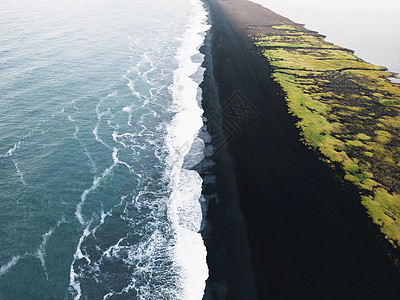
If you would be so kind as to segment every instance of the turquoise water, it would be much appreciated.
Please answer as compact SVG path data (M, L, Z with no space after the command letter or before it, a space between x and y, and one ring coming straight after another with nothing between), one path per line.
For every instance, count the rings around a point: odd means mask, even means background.
M0 299L201 299L208 273L205 249L199 231L202 218L201 178L197 172L189 169L199 160L204 144L197 136L203 125L198 84L202 81L202 56L198 51L208 27L204 8L198 0L144 1L93 1L4 0L0 5L0 158Z

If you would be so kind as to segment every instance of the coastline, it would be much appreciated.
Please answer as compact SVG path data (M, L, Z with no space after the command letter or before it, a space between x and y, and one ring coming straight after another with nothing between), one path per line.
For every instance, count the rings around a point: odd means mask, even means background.
M216 192L225 199L218 202L209 198L208 224L202 234L206 242L210 276L207 282L205 299L323 299L354 298L372 299L396 297L400 292L400 275L389 257L397 255L370 220L361 205L357 192L340 183L331 169L318 159L318 155L299 142L299 133L295 126L295 119L288 114L284 98L270 77L267 63L257 54L251 41L243 31L250 17L253 22L273 22L284 18L258 5L242 0L221 1L204 0L212 17L211 46L213 73L217 85L222 117L220 124L227 141L226 146L216 153L213 170L216 177ZM232 99L245 107L239 119L232 119ZM207 81L203 86L203 93L206 104L215 101L215 95L205 88ZM204 104L205 117L212 116L217 108ZM251 276L246 276L250 269Z
M203 179L203 194L207 202L205 226L201 232L207 249L207 261L209 268L209 277L206 284L204 299L252 299L256 298L252 275L250 258L251 254L244 220L240 210L239 197L236 185L236 181L233 171L232 161L226 146L227 141L224 135L222 124L221 106L218 99L218 88L215 81L212 54L213 32L212 28L206 35L204 44L200 50L205 55L203 66L205 70L203 81L201 85L203 97L202 105L210 141L205 150L206 157L197 167ZM205 3L208 10L210 12L209 6Z
M362 2L341 0L334 2L327 2L321 3L316 0L310 0L303 2L296 2L289 0L280 1L278 0L252 0L252 2L259 4L289 18L293 21L303 24L307 27L322 33L326 36L326 41L348 48L355 50L355 54L363 60L378 66L386 66L391 72L400 73L400 60L397 54L400 50L400 41L397 37L397 15L400 10L400 4L396 2L385 2L384 6L378 2L371 0L367 0ZM386 23L384 27L376 24ZM338 15L340 15L340 22L337 22Z

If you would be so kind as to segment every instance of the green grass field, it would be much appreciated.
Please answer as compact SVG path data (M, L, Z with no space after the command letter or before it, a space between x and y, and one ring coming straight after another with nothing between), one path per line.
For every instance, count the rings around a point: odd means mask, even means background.
M272 25L270 29L252 36L253 40L259 51L268 61L272 69L272 76L285 93L289 112L298 118L297 126L301 129L302 141L311 148L323 154L325 161L333 166L339 166L345 174L343 178L358 187L361 197L361 202L366 208L374 223L378 225L389 241L396 247L400 246L400 84L393 83L388 79L397 75L386 71L385 68L373 65L358 58L351 51L325 41L323 37L296 24Z

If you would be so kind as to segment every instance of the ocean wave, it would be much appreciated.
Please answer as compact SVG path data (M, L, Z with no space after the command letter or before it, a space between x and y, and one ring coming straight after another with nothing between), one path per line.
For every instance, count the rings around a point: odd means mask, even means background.
M140 60L122 76L126 81L126 92L131 94L131 104L126 100L122 101L112 109L105 108L103 100L99 100L96 107L97 120L92 132L96 140L112 149L112 165L93 178L92 184L82 192L75 211L75 217L79 223L81 232L70 268L70 292L76 300L94 295L93 286L98 286L97 295L105 299L121 296L142 299L202 299L208 273L205 247L200 233L204 213L201 204L202 179L195 170L189 170L204 158L204 142L198 135L203 126L202 109L199 105L199 86L204 69L200 66L204 57L198 51L204 41L205 32L209 29L205 10L200 0L192 0L193 11L176 57L177 69L170 72L171 62L164 66L170 69L163 71L159 69L160 49L152 49L130 59ZM97 207L89 212L89 195L99 188L105 178L112 175L110 181L120 177L125 166L130 172L135 168L135 177L140 178L131 195L123 200L125 208L115 213ZM106 121L111 129L112 140L99 135L100 126ZM131 50L139 48L136 44L142 44L131 39ZM166 102L173 95L172 110ZM164 79L173 74L173 84ZM114 230L111 237L109 232L112 225ZM174 117L169 123L172 111ZM117 267L119 274L113 272Z
M75 131L73 135L74 139L78 141L79 144L83 147L85 155L87 156L88 160L88 166L90 167L92 175L93 173L94 175L97 171L97 167L95 162L90 152L83 141L78 137L79 131L80 129L78 125L75 125Z
M100 287L103 300L115 295L124 295L128 296L137 295L134 299L176 299L176 289L166 289L165 284L170 288L173 276L177 273L171 270L170 259L171 251L168 246L172 241L167 229L169 225L159 218L164 210L161 204L165 202L159 196L157 192L146 191L146 186L131 202L127 196L121 197L120 203L107 212L102 211L99 220L92 218L83 232L78 243L70 271L70 290L75 299L86 297L92 293L87 287L94 283ZM104 240L104 235L109 235L109 225L119 221L118 227L113 232L113 238ZM121 211L116 212L114 217L113 211L116 207L125 208ZM109 281L110 276L120 280L116 281ZM104 230L101 227L110 219ZM118 268L118 274L114 273L113 268ZM126 273L132 275L127 278ZM154 212L158 209L159 213Z
M104 116L111 113L110 109L108 106L106 110L100 112L100 109L106 99L115 97L117 94L117 92L113 92L111 93L110 93L105 97L100 98L100 99L96 106L95 110L97 117L97 121L95 126L92 132L95 137L96 141L102 144L106 147L110 149L111 147L106 143L103 140L99 135L98 132L100 125L101 122Z
M57 223L55 227L51 227L47 232L42 235L42 241L36 250L32 252L29 251L22 255L16 255L11 258L6 264L0 267L0 278L3 276L11 269L20 261L25 258L30 257L35 257L39 259L44 273L47 280L49 280L45 259L46 253L46 247L48 240L52 235L57 228L62 224L66 222L63 216Z
M169 200L169 216L176 233L176 243L174 247L174 261L181 271L180 277L182 290L181 299L202 299L204 292L205 282L208 277L208 268L206 262L206 250L201 235L197 232L201 229L202 215L202 209L199 201L201 197L202 179L196 171L184 169L184 161L187 156L185 167L192 165L201 157L197 147L199 143L197 137L203 125L202 111L198 101L199 83L192 78L193 73L201 72L201 60L194 61L193 57L200 53L199 49L204 42L205 33L209 28L207 21L207 14L202 3L197 0L191 0L194 10L194 17L190 27L186 30L176 57L179 66L174 75L174 84L170 87L173 97L173 103L176 113L173 119L167 127L166 146L169 154L167 160L170 167L166 174L169 179L171 192ZM195 150L189 155L192 145Z
M48 276L45 258L46 254L46 247L48 240L53 234L56 229L62 224L65 223L65 218L63 217L58 221L56 226L55 227L51 227L46 233L42 235L42 242L39 246L35 253L35 256L40 260L42 268L45 274L47 280L49 280L49 276Z
M80 271L75 270L75 264L79 261L83 259L87 265L93 265L95 269L99 269L98 266L103 261L103 256L107 256L107 250L103 252L102 256L98 262L93 262L89 254L84 247L82 247L83 244L90 235L95 239L97 230L104 224L107 217L112 217L114 209L123 205L126 200L127 196L122 196L119 203L112 207L108 212L101 211L100 215L100 219L98 224L92 228L94 221L93 217L87 224L83 231L73 256L73 260L70 267L70 292L74 295L74 299L80 299L82 292L80 279L86 275L80 272L82 268L76 268ZM108 248L108 252L112 252L112 247ZM123 237L119 240L122 241ZM95 247L98 249L98 246Z
M196 137L193 142L191 146L191 148L187 155L185 157L183 163L182 168L187 169L189 169L195 166L203 160L205 156L204 152L205 148L205 144L204 140L198 137Z
M12 163L13 162L16 169L16 172L17 174L20 178L21 183L25 186L27 186L27 184L24 177L24 173L22 171L19 166L19 163L14 159L12 159Z
M0 279L3 276L14 266L23 258L23 256L15 255L17 256L13 256L10 261L9 261L4 265L0 268Z
M80 274L76 273L74 267L75 262L78 260L84 258L90 265L90 259L87 255L82 252L81 246L86 237L89 236L90 232L89 227L90 229L91 222L88 223L86 227L83 231L83 233L79 240L74 256L73 261L70 267L70 287L75 291L75 295L74 300L79 300L82 294L81 285L79 281Z
M84 219L84 217L82 214L82 209L88 195L92 192L96 190L101 182L102 181L109 175L118 163L119 162L117 158L118 149L114 148L112 153L113 163L110 167L106 168L101 175L101 176L94 177L91 187L87 189L81 194L81 198L80 202L76 205L75 215L78 220L81 224L81 225L85 225L87 224Z

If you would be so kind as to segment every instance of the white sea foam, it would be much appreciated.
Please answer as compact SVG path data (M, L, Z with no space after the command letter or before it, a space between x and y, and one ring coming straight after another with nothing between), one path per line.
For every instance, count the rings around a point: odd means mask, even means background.
M118 155L118 153L117 148L114 148L113 157L114 164L116 165L120 164L126 166L130 171L132 167L127 163L123 161L119 160Z
M145 143L138 141L138 137L139 137L143 136L142 132L136 134L134 133L126 133L118 134L117 130L114 130L113 134L112 132L112 137L115 142L123 146L124 148L132 150L132 154L137 154L142 150L146 149L148 145L146 144L147 143L151 145L155 143L154 142L152 136L148 139L147 138ZM133 166L131 166L127 163L120 160L119 161L120 164L124 164L126 166L130 169ZM144 127L143 132L145 129Z
M114 147L112 156L113 158L113 164L109 167L104 170L101 176L97 177L94 177L92 184L92 186L84 191L81 195L81 199L79 203L77 204L76 208L75 215L80 223L83 225L87 224L86 223L82 214L82 208L85 202L88 195L92 192L96 190L101 182L102 181L111 173L114 168L118 163L117 155L118 149Z
M128 125L132 127L133 126L132 123L132 107L128 106L127 106L122 109L123 111L128 113Z
M75 262L80 259L85 259L89 265L91 261L88 255L84 254L82 251L81 246L86 237L90 235L90 230L89 230L91 223L92 222L89 222L84 230L82 235L79 240L76 250L74 254L74 257L70 267L70 287L75 291L75 295L74 300L77 300L81 298L82 292L79 280L79 274L75 273L74 266Z
M104 300L108 299L114 295L121 295L127 293L131 290L135 288L135 281L136 280L132 279L132 282L125 287L119 292L110 292L106 294L103 298L103 300Z
M103 252L102 257L106 257L108 258L118 256L118 253L120 249L120 243L126 238L124 237L125 238L120 238L117 243L109 247L108 249Z
M132 111L132 107L128 106L125 107L124 106L122 110L125 112L131 113Z
M149 68L143 73L142 77L148 84L152 84L150 77L149 79L149 74L156 70L156 68L153 61L152 60L149 55L150 53L150 51L144 53L143 58L144 58L146 62L150 64L150 68Z
M88 165L90 168L92 173L95 174L97 170L97 166L85 144L78 136L79 132L79 126L75 125L75 131L73 135L74 137L84 149L85 154L88 158Z
M54 232L55 228L54 227L52 228L42 236L42 242L38 248L36 252L36 256L40 261L47 280L49 280L45 259L45 250L47 242L49 238Z
M98 130L99 128L102 120L104 116L111 113L110 109L108 106L106 110L100 111L101 106L102 106L106 99L112 98L116 96L118 92L111 92L113 93L109 93L106 97L100 98L99 102L97 104L95 109L97 116L97 122L92 132L95 137L96 140L108 148L111 148L108 144L104 142L102 138L99 137Z
M203 124L202 117L203 110L199 106L197 101L198 91L198 83L194 81L191 75L195 74L201 66L201 61L193 62L192 57L199 53L199 48L203 44L205 32L209 29L207 22L207 14L200 0L191 0L194 10L194 16L191 23L191 27L187 29L182 40L181 46L176 57L179 66L174 75L174 83L171 88L176 114L167 129L166 145L169 153L168 162L170 166L169 177L171 192L169 203L169 217L173 224L177 235L176 244L174 248L174 260L182 271L180 284L183 291L182 299L201 299L204 293L205 283L208 276L208 270L206 262L206 250L201 235L197 232L200 228L202 219L202 212L199 200L201 196L202 180L196 171L182 169L184 159L188 154Z
M184 169L193 166L201 160L204 144L197 136L200 129L203 125L202 116L203 111L198 104L198 89L202 56L197 56L196 61L192 61L204 39L204 33L209 27L206 23L206 14L200 0L192 0L194 11L189 20L191 25L182 38L182 45L176 58L179 66L174 75L174 83L170 90L173 95L175 117L169 125L165 143L169 153L168 160L169 170L167 175L170 179L172 191L168 209L171 223L164 219L165 211L159 207L167 205L163 201L165 194L155 195L154 185L150 185L149 191L142 187L130 208L126 208L120 217L127 222L139 222L140 229L135 234L140 233L138 242L132 242L133 236L117 236L110 244L98 244L95 248L99 256L93 255L90 249L85 247L97 234L100 239L101 229L96 230L110 218L115 218L111 212L102 211L99 218L94 218L84 210L90 206L86 201L90 193L94 192L115 166L122 164L130 169L137 165L126 159L129 148L134 154L136 148L145 149L147 146L146 152L158 147L159 142L154 132L155 128L150 128L148 120L161 117L152 108L156 105L166 104L157 99L159 92L162 99L168 91L165 87L158 89L148 86L155 80L153 71L157 68L152 59L157 50L140 55L135 59L141 59L137 66L127 71L124 76L135 100L131 103L124 103L116 113L128 118L129 132L125 132L128 125L108 120L108 126L114 129L112 139L121 150L120 155L108 139L103 141L99 132L106 112L99 101L96 110L98 121L93 130L94 137L101 143L106 141L112 151L113 164L100 175L93 178L92 185L82 193L75 214L84 229L78 243L70 270L70 281L71 291L75 299L84 298L86 293L85 282L81 280L83 276L92 276L101 285L105 266L119 262L131 267L132 277L121 286L110 286L102 299L128 295L135 289L138 299L202 299L208 272L206 261L206 250L199 232L203 215L200 204L202 180L196 171ZM141 215L140 221L131 217L132 209ZM169 232L172 222L176 238L172 239ZM138 100L141 106L140 115L136 109ZM152 180L146 177L143 182ZM174 260L173 266L167 263Z
M100 216L100 220L99 224L92 229L91 232L91 233L95 239L96 237L96 232L100 226L104 224L107 217L111 217L115 208L121 206L124 202L125 201L127 196L122 196L120 199L120 203L112 207L109 211L105 212L102 209Z
M192 168L193 167L199 163L204 157L204 152L205 146L204 141L200 138L196 137L193 143L189 152L184 159L183 165L182 167L186 169Z
M75 128L74 134L73 135L74 139L79 141L78 135L80 128L79 130L79 126L76 125Z
M111 216L112 216L112 211L107 212L101 211L100 219L100 223L92 230L92 234L96 239L96 232L99 227L104 224L106 217Z
M0 156L1 157L9 157L13 155L20 147L23 143L22 139L21 141L18 142L13 145L13 147L8 150L5 154L1 155Z
M96 141L100 142L102 144L108 148L110 148L110 146L105 143L99 136L98 134L98 130L100 122L98 122L92 132L95 137Z
M80 277L85 275L81 273L76 273L74 266L77 261L84 259L90 267L91 271L95 272L99 272L99 266L102 262L105 257L111 257L113 249L119 249L119 243L125 239L121 238L116 245L109 247L106 251L105 250L98 261L92 261L92 260L84 247L82 249L82 245L91 234L96 240L96 233L99 228L104 224L107 217L112 217L114 208L121 206L126 200L127 196L122 196L119 203L113 206L110 210L106 212L102 211L100 215L100 220L98 224L92 228L91 228L94 221L93 217L90 222L88 222L82 233L77 245L70 268L70 290L73 295L75 300L80 299L82 295L82 291L80 281ZM97 244L95 249L100 250L100 248ZM109 296L114 293L109 293ZM98 282L95 277L96 282Z
M39 259L41 263L44 272L47 280L49 279L47 271L46 262L45 264L46 247L48 240L55 230L57 228L63 223L65 222L65 218L63 216L57 223L56 227L51 227L47 232L42 235L42 242L34 252L27 252L23 255L19 255L13 256L13 257L7 264L3 265L0 269L0 278L4 275L22 259L28 257L35 257Z
M109 167L103 171L102 175L93 179L92 186L84 191L81 195L81 200L76 207L75 214L78 220L81 224L86 226L79 240L70 269L70 286L74 292L74 300L80 299L82 292L80 283L79 278L79 274L75 273L74 265L76 261L84 258L89 266L92 262L88 254L83 252L82 247L81 249L82 244L88 236L92 234L94 237L97 230L104 222L106 217L112 215L112 210L117 206L121 205L125 198L121 196L121 202L106 213L103 211L100 217L100 223L92 229L90 229L93 219L86 223L84 217L82 214L82 208L85 203L87 197L91 192L95 191L103 180L112 172L113 168L122 162L119 161L117 156L118 152L118 148L113 148L112 159L113 157L113 164Z
M78 259L85 259L89 265L91 262L90 258L85 252L85 255L82 251L81 246L83 242L91 233L90 229L89 231L90 224L90 222L87 227L84 230L82 235L79 240L79 241L75 254L75 260Z
M4 275L14 266L24 257L18 255L17 256L13 256L11 260L0 268L0 278Z
M202 180L200 176L196 171L192 170L188 170L182 169L178 185L178 192L176 198L180 200L176 202L176 211L178 218L178 222L180 226L191 231L196 233L199 232L202 219L202 211L201 206L199 200L201 198L202 184Z
M143 99L143 98L140 92L139 92L135 89L135 85L134 81L130 78L129 79L129 75L134 71L133 67L132 69L128 70L126 74L122 77L128 81L127 85L131 91L133 95L137 97L139 99Z
M12 159L13 162L16 169L17 174L20 178L21 183L25 186L27 186L27 185L24 178L24 174L19 167L19 163L14 159Z

